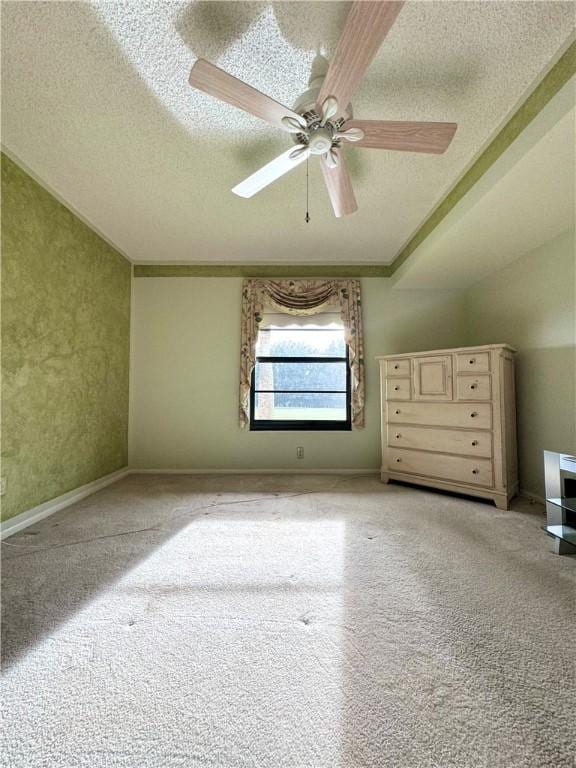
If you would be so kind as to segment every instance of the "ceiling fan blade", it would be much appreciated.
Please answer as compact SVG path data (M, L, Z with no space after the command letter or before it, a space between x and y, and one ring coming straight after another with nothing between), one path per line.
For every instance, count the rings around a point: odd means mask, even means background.
M337 217L342 217L355 212L358 208L352 187L351 180L346 167L342 153L338 150L332 150L337 156L338 164L332 168L328 160L323 155L321 158L321 165L325 182L335 215Z
M338 100L338 116L343 114L362 78L393 24L405 0L383 0L377 1L357 0L353 4L346 21L345 26L318 97L317 108L321 114L321 106L328 97L332 96Z
M351 128L361 129L364 133L364 137L354 143L354 147L362 147L424 153L441 154L445 152L452 140L457 129L457 123L431 122L410 122L394 121L360 120L351 119L342 128L343 132Z
M284 130L285 126L281 123L284 117L290 117L305 126L305 122L299 114L277 102L270 97L262 93L216 66L205 60L199 58L193 66L188 80L192 86L216 98L243 110Z
M309 155L309 151L304 151L292 157L290 157L298 147L294 146L289 149L264 166L234 187L231 192L245 198L250 198L267 186L305 161Z

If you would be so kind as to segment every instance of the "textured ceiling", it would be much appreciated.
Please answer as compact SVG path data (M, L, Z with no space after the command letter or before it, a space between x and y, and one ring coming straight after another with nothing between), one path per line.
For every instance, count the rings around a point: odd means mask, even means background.
M305 224L305 165L248 201L235 197L229 189L289 146L290 139L260 121L191 89L186 80L195 57L203 56L289 106L306 87L311 63L317 49L331 55L349 8L348 2L138 2L129 3L3 2L2 37L3 90L2 135L5 148L134 262L276 262L389 263L562 51L574 27L574 4L566 2L407 2L352 102L357 118L457 121L460 129L445 156L431 156L352 148L346 150L360 211L339 221L333 217L318 167L310 161L310 224Z

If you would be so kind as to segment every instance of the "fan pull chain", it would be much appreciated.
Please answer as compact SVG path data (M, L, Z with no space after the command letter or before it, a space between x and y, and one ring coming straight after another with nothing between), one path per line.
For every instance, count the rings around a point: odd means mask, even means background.
M306 161L306 208L305 223L309 223L310 219L309 210L309 162L307 156Z

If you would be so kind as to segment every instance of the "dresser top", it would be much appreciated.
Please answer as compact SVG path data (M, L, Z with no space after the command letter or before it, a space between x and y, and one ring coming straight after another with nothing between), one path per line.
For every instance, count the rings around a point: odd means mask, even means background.
M381 360L428 355L433 355L459 353L467 353L500 349L508 350L509 352L516 353L516 349L510 345L506 344L491 344L466 347L458 347L454 348L416 351L408 353L404 353L376 356L376 360Z

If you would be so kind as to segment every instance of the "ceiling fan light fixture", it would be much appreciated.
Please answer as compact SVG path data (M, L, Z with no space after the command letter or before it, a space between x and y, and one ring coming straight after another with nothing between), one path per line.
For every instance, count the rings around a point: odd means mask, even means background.
M330 149L324 157L327 164L329 168L335 168L339 166L339 159L338 155L334 149Z
M308 147L305 145L298 145L295 149L290 152L289 157L291 159L296 159L301 156L304 152L308 152Z
M308 144L311 154L316 155L322 155L329 151L333 143L333 138L331 130L326 127L318 127L311 130L308 140Z
M364 138L365 134L363 130L358 128L351 128L341 132L337 132L334 137L336 139L343 139L351 142L355 142L360 141Z
M323 126L333 117L337 114L338 110L338 102L336 98L332 96L327 97L322 104L322 115L321 126Z
M296 134L301 132L307 128L306 121L302 118L301 122L290 116L286 116L281 119L283 129L290 133Z

